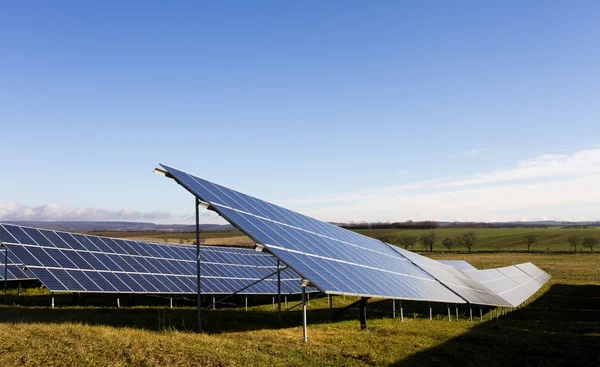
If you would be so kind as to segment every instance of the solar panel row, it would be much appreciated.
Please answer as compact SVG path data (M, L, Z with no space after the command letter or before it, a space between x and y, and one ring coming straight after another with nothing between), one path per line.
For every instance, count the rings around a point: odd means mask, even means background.
M211 204L212 208L258 243L262 244L277 257L321 290L331 294L345 294L369 297L395 298L460 303L466 302L442 285L429 274L418 267L380 241L334 226L264 201L187 174L183 172L163 165L166 170L183 186L200 199Z
M264 245L268 250L321 290L330 294L348 294L367 297L395 298L460 303L469 303L494 306L510 306L514 303L504 298L504 294L509 294L514 299L521 299L516 292L521 289L535 292L537 282L522 271L518 274L514 272L516 267L495 270L507 279L503 288L494 284L494 290L468 275L476 269L466 262L444 264L382 242L309 217L197 177L165 165L161 165L169 177L173 178L197 198L209 204L211 208L259 244ZM528 266L527 271L538 279L548 278L541 270ZM512 283L518 287L509 291L506 287Z
M0 235L12 258L19 261L31 277L39 279L49 290L56 291L125 293L196 293L196 271L195 248L191 246L160 244L141 241L133 241L47 230L4 224L0 224ZM268 254L246 249L224 248L201 246L202 293L232 293L276 271L277 260ZM300 277L288 268L281 271L281 293L300 293ZM248 294L277 294L277 276L273 276L241 292Z

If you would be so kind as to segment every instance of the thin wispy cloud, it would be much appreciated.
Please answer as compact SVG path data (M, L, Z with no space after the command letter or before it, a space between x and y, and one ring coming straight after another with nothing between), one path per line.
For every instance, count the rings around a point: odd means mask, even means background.
M394 221L421 218L440 220L461 220L504 221L549 218L568 220L600 220L600 189L600 149L594 148L573 153L544 155L518 162L512 167L460 177L421 182L370 190L289 200L287 204L307 214L331 221Z
M53 203L45 204L37 206L29 206L13 202L0 203L0 220L25 220L48 221L125 221L140 222L169 223L190 223L194 220L193 215L182 215L176 214L166 211L153 211L149 212L137 211L128 208L124 208L119 210L110 210L99 208L75 208L70 206ZM212 212L203 212L201 217L205 220L216 217Z

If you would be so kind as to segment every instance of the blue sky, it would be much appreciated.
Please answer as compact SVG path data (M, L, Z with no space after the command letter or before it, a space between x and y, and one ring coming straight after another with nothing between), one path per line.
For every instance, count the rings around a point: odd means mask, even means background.
M184 190L151 172L159 162L322 219L342 221L427 219L444 220L597 219L600 181L600 47L600 3L595 1L401 2L275 2L101 2L5 2L0 7L0 122L3 175L0 181L0 219L124 219L187 223L193 213L192 197ZM218 221L208 213L203 221Z

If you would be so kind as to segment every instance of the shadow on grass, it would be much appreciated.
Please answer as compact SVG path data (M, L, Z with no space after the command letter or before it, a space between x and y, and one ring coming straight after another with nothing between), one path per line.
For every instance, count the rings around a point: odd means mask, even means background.
M196 311L194 298L173 298L174 308L169 307L169 298L143 295L121 295L119 299L123 307L115 308L117 295L84 295L58 294L54 296L55 308L50 307L52 295L46 294L41 295L11 296L8 303L16 306L0 308L0 322L19 323L78 323L90 325L137 328L155 331L175 330L186 331L195 331ZM277 319L277 312L272 309L272 296L248 296L249 311L244 310L245 296L236 296L224 304L218 304L216 310L202 309L202 325L205 332L214 333L295 327L302 326L301 307L296 307L287 312L282 301L281 323ZM327 297L318 299L311 298L312 305L308 307L308 317L309 325L331 322L331 311L328 307ZM370 304L369 318L391 317L391 302L380 301ZM350 309L336 316L336 321L347 320L356 320L359 329L358 309ZM354 298L343 299L336 296L334 311L353 302ZM298 295L288 296L288 307L297 306L300 300ZM206 306L212 304L212 296L206 296L201 303Z
M408 358L397 362L395 366L553 366L560 365L583 366L600 366L600 286L590 285L559 285L551 286L548 291L528 305L496 320L485 322L473 327L469 331L438 346L418 353Z

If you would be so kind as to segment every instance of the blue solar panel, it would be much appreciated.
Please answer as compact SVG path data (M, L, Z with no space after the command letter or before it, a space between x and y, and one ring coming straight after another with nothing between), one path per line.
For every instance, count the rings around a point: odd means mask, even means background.
M322 290L332 294L350 294L362 296L438 301L457 303L468 302L487 305L510 305L507 301L490 289L466 276L461 270L414 254L408 251L397 250L380 241L338 227L221 186L167 166L161 165L173 178L198 198L209 204L211 208L258 243L263 245L297 273ZM212 253L207 252L201 255L203 260L209 262L216 260ZM205 265L205 270L212 275L222 270ZM232 272L244 276L244 269L232 268ZM212 279L208 286L219 285L219 279ZM235 258L236 263L243 263L247 259Z
M12 236L13 237L17 239L19 243L30 243L34 242L32 240L20 227L12 225L4 224L4 227L9 231Z
M161 293L188 293L195 292L196 272L195 251L193 247L118 240L91 236L13 226L13 231L18 233L18 229L22 230L21 236L24 242L28 238L29 244L8 244L10 257L44 277L45 281L37 277L32 271L28 279L38 278L48 288L53 291L94 292ZM218 268L218 280L207 281L208 287L203 286L203 292L224 293L236 291L239 284L246 285L274 272L277 262L271 255L246 249L212 248L202 246L202 253L210 253L209 257L213 262L209 264L203 262L203 266L213 266ZM300 277L289 269L282 277L282 292L287 293L298 293L300 289ZM273 294L277 292L276 284L272 282L256 286L242 292L247 294L255 292ZM9 279L26 276L25 272L14 265L9 265ZM211 276L208 272L202 272L203 282ZM9 232L5 231L6 236L18 242ZM102 248L109 250L109 254L101 252ZM132 252L116 255L114 252ZM34 240L42 235L44 240ZM26 234L32 234L27 237L22 237ZM153 252L158 256L150 256Z

